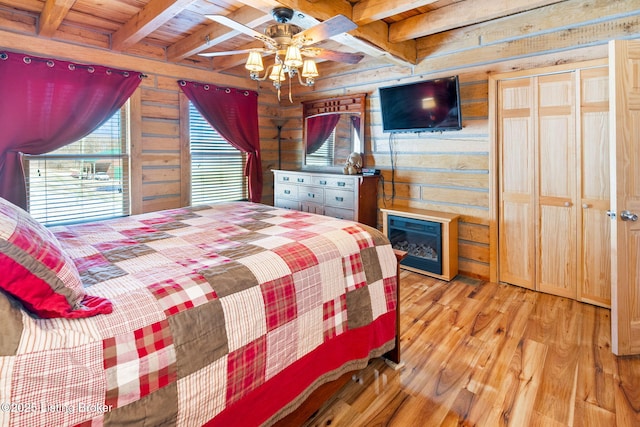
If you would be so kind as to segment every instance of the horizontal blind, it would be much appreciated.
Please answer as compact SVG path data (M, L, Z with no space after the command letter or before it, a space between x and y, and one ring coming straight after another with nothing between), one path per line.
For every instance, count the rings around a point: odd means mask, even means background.
M122 108L100 127L88 136L52 152L41 155L24 155L24 162L27 191L28 209L31 215L40 222L48 225L95 220L128 215L130 211L129 206L129 161L126 136L126 108Z
M305 164L309 166L333 166L334 162L335 128L331 133L318 149L312 154L307 154L305 160Z
M243 174L246 161L246 154L233 147L205 120L191 102L190 105L190 143L191 165L191 205L228 201L247 200L247 177Z

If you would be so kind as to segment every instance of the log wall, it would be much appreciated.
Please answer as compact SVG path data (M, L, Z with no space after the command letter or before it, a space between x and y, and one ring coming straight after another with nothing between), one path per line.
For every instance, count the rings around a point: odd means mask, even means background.
M491 124L488 108L488 74L607 57L607 41L618 38L636 38L640 33L640 0L567 0L546 7L457 30L448 31L417 40L419 64L409 67L369 58L356 66L323 63L320 67L321 76L313 89L294 86L294 104L288 102L286 93L279 102L268 83L258 85L248 79L243 70L223 74L210 71L209 62L172 64L166 61L164 50L151 46L137 46L123 54L108 50L108 36L69 26L59 28L55 40L37 36L35 18L0 8L0 48L43 56L141 71L149 75L131 100L132 162L132 205L135 213L182 206L188 203L188 161L185 134L187 130L176 80L186 79L259 91L260 132L264 183L263 202L273 203L273 168L296 169L302 165L302 125L300 100L363 92L368 94L365 140L366 166L381 169L384 182L380 187L379 206L395 205L459 213L461 217L459 235L459 267L462 274L489 279L491 246L496 244L495 227L491 222L495 201L495 161L492 157ZM455 132L388 135L382 132L378 87L459 74L462 100L463 130ZM277 120L284 124L279 146Z
M305 100L361 92L368 94L365 166L381 169L384 182L379 199L379 207L394 205L456 213L461 215L459 234L459 268L461 273L488 280L492 264L490 248L497 243L496 227L491 221L496 196L495 171L492 147L490 113L488 109L488 76L493 73L536 68L607 57L607 43L613 39L638 37L640 33L640 1L568 0L521 14L438 34L417 40L419 63L412 69L371 59L354 67L335 65L323 67L314 89L298 88L297 94ZM458 74L460 81L463 130L455 132L406 134L383 134L378 88ZM289 118L284 131L283 167L295 169L302 164L302 151L300 109L296 106L282 108L283 117Z

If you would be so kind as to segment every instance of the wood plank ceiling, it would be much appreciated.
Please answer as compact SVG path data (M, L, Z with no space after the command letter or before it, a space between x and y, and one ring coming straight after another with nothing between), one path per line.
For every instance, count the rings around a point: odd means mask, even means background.
M151 50L160 51L166 62L185 62L219 71L227 70L243 64L247 55L239 55L205 58L197 54L209 51L225 51L261 47L263 43L206 18L205 14L220 14L261 32L268 25L274 23L271 11L274 7L285 6L295 10L294 22L305 29L339 14L345 15L358 25L357 29L315 45L339 51L364 53L366 60L381 60L411 67L425 58L418 57L420 43L429 43L429 37L441 32L492 20L555 3L559 0L304 0L47 0L0 0L0 16L11 16L10 20L34 19L39 36L55 39L74 29L100 35L107 41L105 47L113 51L143 55Z

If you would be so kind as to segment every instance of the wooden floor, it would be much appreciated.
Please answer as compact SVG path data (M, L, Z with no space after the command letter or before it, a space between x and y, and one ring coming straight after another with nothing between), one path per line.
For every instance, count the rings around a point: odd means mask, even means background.
M401 278L401 345L404 368L395 371L377 358L327 402L305 426L450 426L454 425L501 426L640 426L640 357L615 357L610 350L610 311L567 299L530 291L513 286L491 283L460 277L449 283L403 270Z

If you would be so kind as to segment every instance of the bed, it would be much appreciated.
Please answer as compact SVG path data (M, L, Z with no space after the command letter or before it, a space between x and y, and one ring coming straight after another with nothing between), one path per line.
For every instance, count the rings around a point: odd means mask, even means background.
M0 425L17 426L50 425L70 426L147 425L185 426L272 425L293 411L317 388L351 371L364 368L370 359L387 353L396 346L397 262L388 240L378 230L353 222L247 202L181 208L91 223L43 228L22 211L0 198L0 362Z

